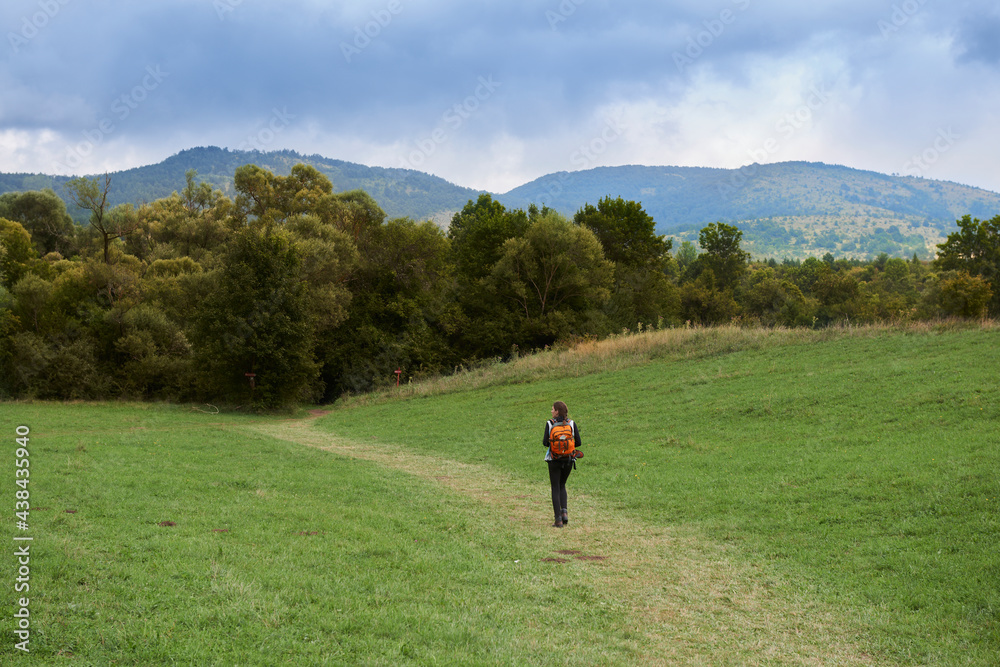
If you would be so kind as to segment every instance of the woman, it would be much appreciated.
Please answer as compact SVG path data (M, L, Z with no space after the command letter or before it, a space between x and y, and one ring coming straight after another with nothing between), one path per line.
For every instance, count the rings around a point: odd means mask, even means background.
M568 523L568 510L566 482L574 466L574 451L581 446L579 430L576 424L568 418L568 408L564 402L556 401L552 407L552 419L546 422L543 444L547 449L545 459L548 464L555 521L553 527L561 528Z

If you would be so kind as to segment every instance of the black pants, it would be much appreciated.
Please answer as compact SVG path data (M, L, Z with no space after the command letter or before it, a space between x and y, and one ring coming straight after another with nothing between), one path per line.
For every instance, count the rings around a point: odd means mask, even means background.
M566 482L573 469L573 464L571 460L565 460L556 459L547 462L548 464L554 514L555 518L561 518L563 509L568 509L567 499Z

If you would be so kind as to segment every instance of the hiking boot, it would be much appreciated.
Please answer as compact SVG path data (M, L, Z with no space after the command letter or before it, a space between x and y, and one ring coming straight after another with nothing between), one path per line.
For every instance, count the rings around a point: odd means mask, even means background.
M564 525L568 524L569 523L568 512L565 508L562 512L561 521Z
M553 524L552 526L558 528L562 528L564 524L561 518L557 518Z

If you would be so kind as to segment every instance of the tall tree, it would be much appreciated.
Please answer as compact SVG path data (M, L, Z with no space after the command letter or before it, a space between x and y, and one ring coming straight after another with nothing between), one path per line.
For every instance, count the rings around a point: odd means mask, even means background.
M327 177L312 166L301 164L295 165L287 177L278 176L256 165L250 164L235 169L234 184L238 194L236 200L236 215L242 221L255 219L263 223L284 221L293 216L313 211L320 199L332 193L332 185Z
M948 235L946 241L938 246L939 250L936 263L941 269L963 271L972 276L980 276L988 282L992 293L989 312L994 315L1000 314L1000 214L985 222L967 215L957 221L959 230Z
M394 381L397 368L403 372L403 378L445 371L460 362L450 344L450 337L458 332L458 308L452 298L451 283L453 273L449 255L449 241L438 227L430 222L418 223L405 218L391 220L377 228L348 283L352 296L349 318L332 336L324 337L320 348L324 379L331 399L344 391L364 391Z
M699 261L703 263L704 267L711 269L720 287L724 289L735 287L739 278L746 269L750 258L749 254L741 249L740 244L743 232L734 226L719 222L710 224L701 230L699 234L699 242L704 252L699 257Z
M50 187L39 191L15 192L0 195L0 216L21 223L30 234L39 256L53 251L68 255L72 245L73 236L75 231L73 222L66 209L65 203Z
M30 234L20 223L0 217L0 284L10 288L26 274L37 261L37 252L32 244Z
M642 323L654 323L675 318L679 307L676 290L668 280L665 271L668 266L672 241L655 233L655 222L638 203L608 196L599 200L597 207L587 204L575 214L574 222L592 231L601 243L606 258L614 263L614 285L606 309L615 329L633 328Z
M507 353L514 342L518 340L520 323L511 303L496 299L488 284L494 267L503 254L505 244L508 240L521 237L527 229L532 218L539 215L536 208L527 214L520 210L509 211L488 194L481 194L475 202L469 200L465 207L453 217L448 232L451 260L455 268L455 301L460 307L463 320L454 344L462 356L470 358L494 356Z
M943 277L940 281L934 295L941 314L947 317L975 318L979 319L984 318L988 315L990 303L993 293L987 281L980 276L972 276L962 270Z
M521 210L507 211L501 203L493 200L490 194L483 193L475 203L470 200L462 210L454 215L448 232L457 269L461 280L471 283L489 275L494 265L501 258L503 245L509 239L519 237L528 229L529 217Z
M601 199L596 207L587 203L574 215L574 222L591 230L601 243L606 258L616 264L637 268L657 267L667 256L672 246L672 241L655 233L655 220L643 210L640 203L618 197L613 199L609 196Z
M317 369L313 356L314 342L306 286L299 278L300 259L286 233L269 225L262 228L247 228L236 233L231 240L219 271L217 288L200 305L194 335L196 363L204 372L204 391L215 398L266 409L289 405L310 395L315 388Z
M127 204L110 209L108 198L111 186L111 179L109 173L101 177L90 178L82 177L69 180L65 186L75 204L82 209L90 211L90 227L100 235L103 248L103 257L106 264L111 262L110 252L111 242L134 232L138 224L132 208Z
M493 269L491 276L492 289L498 296L513 303L517 314L522 320L530 337L523 342L533 345L547 344L564 335L573 334L598 333L589 329L594 313L608 298L613 277L613 264L605 259L600 243L591 230L572 224L557 212L547 212L532 223L523 237L510 239L504 244L502 256Z
M347 192L331 194L317 200L314 210L315 214L324 222L332 225L346 234L362 254L367 253L387 215L374 199L364 191L353 190Z

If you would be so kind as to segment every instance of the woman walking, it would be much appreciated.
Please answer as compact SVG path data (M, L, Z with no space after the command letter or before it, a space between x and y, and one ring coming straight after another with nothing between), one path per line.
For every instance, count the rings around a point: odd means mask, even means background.
M581 445L580 433L576 424L568 418L568 408L564 402L556 401L552 407L552 418L546 422L543 444L547 449L545 457L548 465L555 522L552 527L560 528L569 523L566 482L574 466L575 452Z

